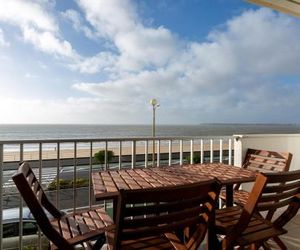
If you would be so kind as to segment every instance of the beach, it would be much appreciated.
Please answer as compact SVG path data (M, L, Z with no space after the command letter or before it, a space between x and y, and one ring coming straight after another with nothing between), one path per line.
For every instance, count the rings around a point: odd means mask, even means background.
M59 158L62 159L73 159L75 155L74 153L74 149L62 149L58 151L55 147L53 150L43 150L41 156L39 150L33 151L23 151L23 160L29 161L33 161L40 160L40 155L42 160L54 160ZM105 148L93 148L92 155L90 148L78 148L76 151L76 158L88 158L93 155L97 152ZM4 153L4 162L16 162L20 161L20 151L8 151ZM132 147L128 146L123 146L121 154L123 156L128 156L132 155ZM145 155L146 151L145 146L137 145L136 148L136 155ZM169 153L169 145L160 145L159 150L160 154L165 154ZM180 144L172 144L172 154L180 152ZM115 156L120 156L119 147L110 147L107 149L113 151ZM183 153L187 153L191 151L191 145L186 143L183 146ZM201 149L200 144L194 144L193 149L194 153L199 153ZM213 151L220 151L220 144L216 142L213 145ZM224 141L222 145L223 150L228 150L229 146L228 141ZM203 151L210 151L210 144L206 143L203 146ZM148 144L148 154L152 154L153 150L152 145ZM158 153L158 147L156 146L155 152Z

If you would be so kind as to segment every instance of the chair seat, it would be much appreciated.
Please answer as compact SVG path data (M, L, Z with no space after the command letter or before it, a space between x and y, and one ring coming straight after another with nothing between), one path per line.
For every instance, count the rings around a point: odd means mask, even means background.
M236 244L240 246L250 245L249 244L267 239L287 233L287 231L283 229L279 229L274 227L270 222L257 215L252 216L247 228L243 232L236 240ZM218 234L228 235L229 233L238 222L241 216L242 208L238 206L234 207L230 207L222 209L216 210L216 229Z
M244 190L234 190L233 195L233 202L238 205L243 206L247 203L249 196L249 192L248 192ZM219 197L223 200L226 200L226 191L224 190L222 190Z
M175 234L167 233L169 234L164 234L156 236L147 237L131 240L123 240L121 243L121 249L124 250L136 250L140 249L147 250L152 250L157 249L162 250L187 249L180 241ZM108 247L109 250L113 250L112 244L113 242L114 232L106 232Z
M103 208L94 208L92 209L76 211L76 213L67 214L58 219L51 220L51 223L54 229L67 240L70 242L68 243L75 245L90 239L92 239L99 235L99 233L103 233L104 238L104 226L106 229L113 228L113 222L112 220ZM51 243L51 249L57 249L55 245Z

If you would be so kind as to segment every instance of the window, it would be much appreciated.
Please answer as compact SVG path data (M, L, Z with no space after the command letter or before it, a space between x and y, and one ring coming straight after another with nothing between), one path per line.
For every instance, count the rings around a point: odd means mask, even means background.
M37 226L35 222L23 222L23 234L24 236L29 235L37 234L38 230Z
M3 238L13 237L18 236L18 223L14 222L15 223L11 223L3 224Z

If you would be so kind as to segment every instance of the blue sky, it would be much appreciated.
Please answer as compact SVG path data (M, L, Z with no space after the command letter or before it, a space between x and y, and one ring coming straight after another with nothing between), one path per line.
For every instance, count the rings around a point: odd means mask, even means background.
M161 105L157 113L158 122L164 124L194 124L206 122L223 123L300 123L300 70L300 20L268 9L258 7L239 0L82 0L67 1L43 0L11 0L0 2L0 123L88 123L111 124L147 124L151 122L151 108L149 102L150 98L157 98Z

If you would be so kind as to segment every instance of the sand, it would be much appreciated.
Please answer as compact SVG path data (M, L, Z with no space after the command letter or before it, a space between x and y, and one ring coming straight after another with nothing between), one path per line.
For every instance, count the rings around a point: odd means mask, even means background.
M4 152L4 162L13 162L20 161L20 152L16 152L10 151L12 152ZM53 149L54 150L42 150L42 160L58 159L58 154L57 150ZM39 155L39 151L25 151L23 155L23 160L38 160L40 159ZM59 153L60 153L60 159L67 159L74 158L74 149L61 149ZM90 149L86 149L78 148L76 154L76 158L83 158L90 157ZM124 146L122 148L122 154L123 156L132 154L132 147ZM145 146L138 145L136 148L136 155L141 155L145 154ZM160 153L169 153L169 146L165 145L160 145ZM180 146L177 144L172 144L172 153L180 153ZM119 156L119 147L109 147L108 150L112 150L114 152L115 156ZM183 152L190 152L191 148L190 144L183 144ZM195 143L194 148L194 152L196 153L200 152L200 145ZM216 143L212 146L214 151L220 151L220 145ZM210 144L203 144L203 151L210 151ZM104 148L93 148L92 156L100 150L104 150ZM228 143L223 143L222 149L227 151L229 147ZM148 154L152 154L152 145L148 145ZM156 153L159 149L156 146Z

